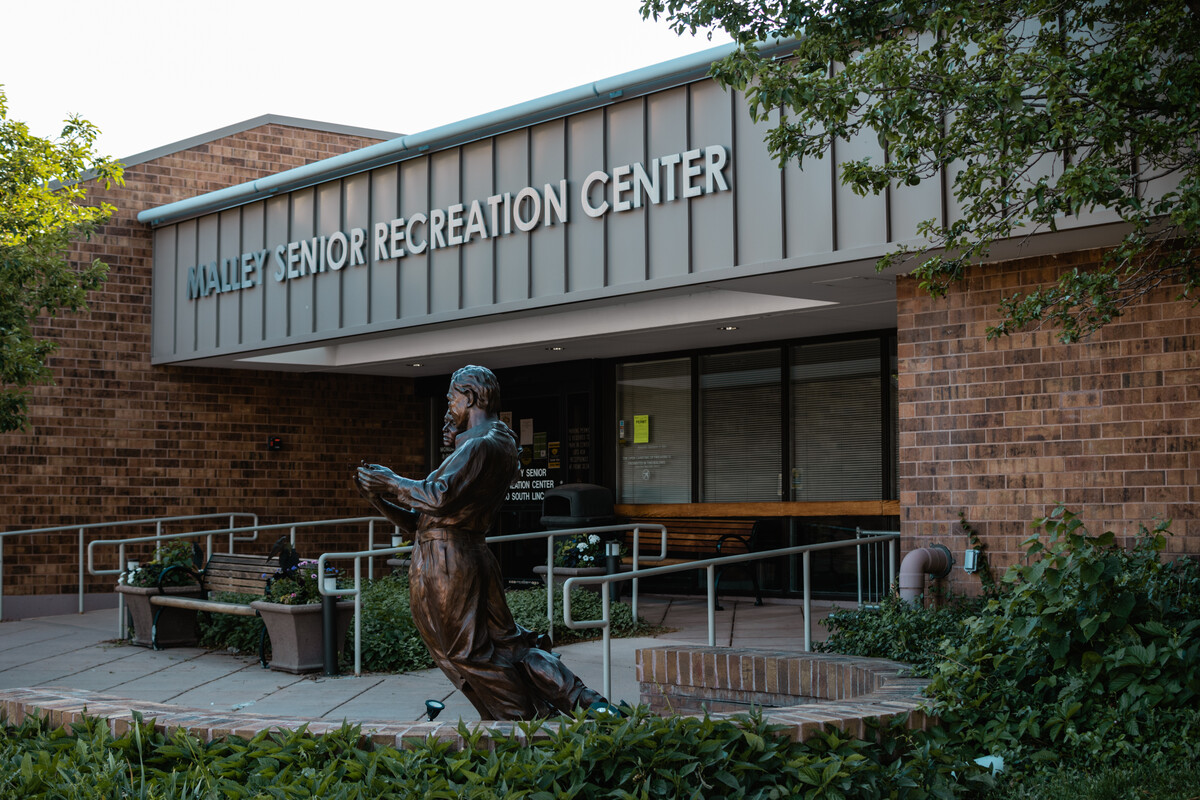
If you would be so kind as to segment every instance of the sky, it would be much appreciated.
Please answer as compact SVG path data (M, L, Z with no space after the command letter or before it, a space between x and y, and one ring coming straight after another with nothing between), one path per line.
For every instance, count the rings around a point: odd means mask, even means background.
M4 43L0 48L0 82L7 97L9 118L25 121L38 136L56 137L67 115L78 114L101 128L97 152L120 159L267 113L407 134L416 133L729 42L725 33L678 37L665 23L641 19L638 0L459 0L452 2L397 0L153 0L52 0L45 2L4 1Z

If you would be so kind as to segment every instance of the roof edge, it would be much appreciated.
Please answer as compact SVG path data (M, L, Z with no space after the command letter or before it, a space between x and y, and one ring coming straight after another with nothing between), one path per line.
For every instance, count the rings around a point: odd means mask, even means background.
M414 134L402 136L364 148L252 181L139 212L138 222L155 226L222 210L378 167L439 147L458 144L578 111L600 102L609 102L622 97L627 92L645 93L706 75L712 63L737 50L737 43L729 43L555 93L536 99ZM794 46L793 40L774 40L758 46L767 53Z
M216 140L241 133L270 124L275 124L337 134L341 134L386 140L391 140L403 135L393 131L386 131L267 113L260 116L245 120L119 159L125 167L133 166L212 142Z

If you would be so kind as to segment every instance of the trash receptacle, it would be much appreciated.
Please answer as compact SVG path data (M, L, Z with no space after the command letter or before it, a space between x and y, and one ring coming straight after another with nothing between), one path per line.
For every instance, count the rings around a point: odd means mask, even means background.
M544 493L541 523L546 529L576 528L602 526L615 524L614 502L612 492L604 486L581 483L577 484L565 484L549 490Z

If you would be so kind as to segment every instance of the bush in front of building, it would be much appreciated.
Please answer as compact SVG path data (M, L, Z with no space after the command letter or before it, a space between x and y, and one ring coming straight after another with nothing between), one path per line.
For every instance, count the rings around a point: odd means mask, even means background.
M822 623L829 631L828 639L813 646L817 651L850 655L887 658L912 665L914 674L928 677L935 672L951 642L962 633L965 620L980 612L982 601L965 598L954 598L940 606L928 608L903 601L893 594L883 599L877 609L835 609Z
M1002 755L1018 773L1043 764L1090 767L1121 757L1136 759L1165 753L1190 758L1200 752L1200 564L1192 560L1161 561L1169 529L1164 521L1150 531L1144 527L1134 548L1122 548L1112 532L1092 537L1074 513L1062 508L1036 523L1044 532L1026 541L1028 562L1010 567L1004 577L1005 591L964 624L962 632L945 654L929 685L930 709L966 751Z
M180 730L168 735L139 719L117 738L104 720L89 719L66 728L55 728L47 718L27 717L20 726L0 726L0 797L89 799L124 797L199 798L431 798L717 798L903 798L909 800L952 796L965 774L938 749L893 727L879 731L882 744L857 740L831 730L800 743L781 736L757 715L726 722L694 717L655 717L640 709L625 717L563 719L558 729L527 740L540 723L519 723L518 734L507 738L495 732L490 747L482 732L459 728L468 745L461 751L439 740L414 741L408 749L374 746L351 725L323 735L277 729L263 732L248 740L232 735L206 743Z

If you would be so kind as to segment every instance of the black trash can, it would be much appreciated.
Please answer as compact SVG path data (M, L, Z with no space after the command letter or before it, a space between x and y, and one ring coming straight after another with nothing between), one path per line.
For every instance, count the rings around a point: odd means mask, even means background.
M542 526L550 530L602 526L615 524L613 493L607 488L599 485L578 483L580 484L565 484L546 491L544 495L541 522Z

